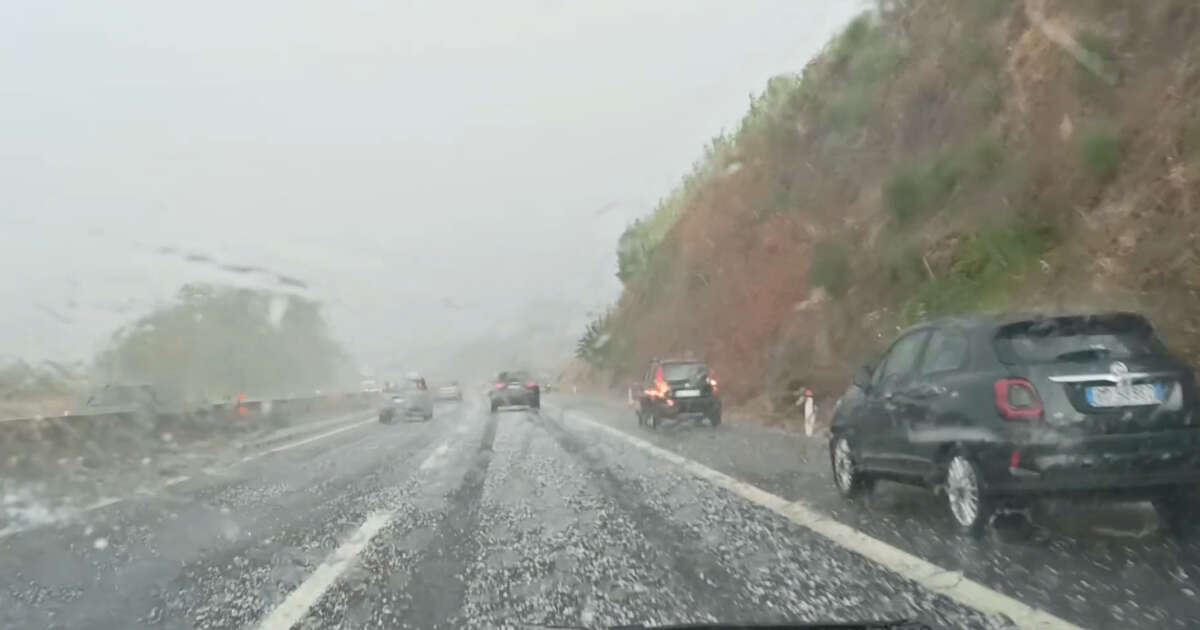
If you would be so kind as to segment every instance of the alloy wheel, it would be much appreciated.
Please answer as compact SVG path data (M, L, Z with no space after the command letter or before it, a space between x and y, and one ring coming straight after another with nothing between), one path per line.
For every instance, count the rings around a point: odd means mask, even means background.
M958 455L951 460L947 472L947 481L946 486L949 504L954 517L961 526L967 528L974 527L980 516L980 499L979 482L975 468L965 457Z
M836 480L839 487L843 492L848 492L852 490L854 485L855 480L856 470L852 451L848 441L844 438L839 438L836 443L834 451L834 471Z

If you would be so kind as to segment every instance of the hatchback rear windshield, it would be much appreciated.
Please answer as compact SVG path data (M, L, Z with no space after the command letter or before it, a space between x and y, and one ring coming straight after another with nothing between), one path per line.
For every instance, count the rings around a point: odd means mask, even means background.
M1112 359L1128 359L1143 356L1165 354L1165 348L1155 335L1151 326L1144 318L1134 315L1119 314L1115 315L1047 318L1020 322L1004 326L998 331L994 343L998 358L1005 363L1041 363L1059 361L1082 361Z
M700 363L666 363L662 365L663 371L663 378L668 381L685 380L691 379L708 371L707 365Z

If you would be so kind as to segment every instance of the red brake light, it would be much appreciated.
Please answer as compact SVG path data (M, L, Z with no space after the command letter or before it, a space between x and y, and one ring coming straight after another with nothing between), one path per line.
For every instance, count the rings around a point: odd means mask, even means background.
M997 380L994 385L995 403L997 410L1005 420L1037 420L1042 418L1043 412L1043 407L1036 389L1028 380L1019 378Z
M537 383L533 381L529 381L524 384L528 388L532 388L537 387Z
M504 383L500 382L498 382L494 384L494 388L497 389L501 389L504 387Z

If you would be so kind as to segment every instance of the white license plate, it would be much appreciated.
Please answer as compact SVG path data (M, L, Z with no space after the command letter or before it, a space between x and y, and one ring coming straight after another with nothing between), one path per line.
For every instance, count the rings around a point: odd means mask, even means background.
M700 391L696 389L684 389L675 391L675 398L685 398L700 397Z
M521 385L515 384L511 384L507 386L507 389L514 390L518 390L523 389L525 388Z
M1162 397L1157 386L1152 384L1139 384L1125 387L1111 386L1098 386L1088 388L1086 395L1089 404L1094 407L1112 407L1154 405L1162 403Z

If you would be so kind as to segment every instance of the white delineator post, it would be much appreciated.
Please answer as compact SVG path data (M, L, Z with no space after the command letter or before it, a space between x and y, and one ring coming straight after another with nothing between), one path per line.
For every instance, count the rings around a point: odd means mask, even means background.
M811 389L805 389L799 403L803 410L805 433L807 437L812 437L815 429L816 409L813 393Z

